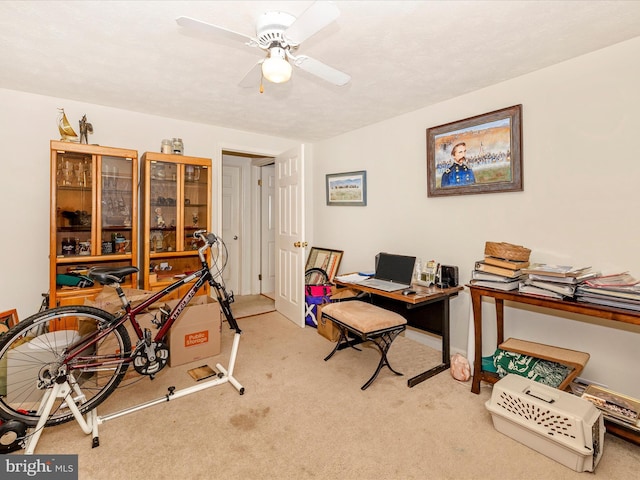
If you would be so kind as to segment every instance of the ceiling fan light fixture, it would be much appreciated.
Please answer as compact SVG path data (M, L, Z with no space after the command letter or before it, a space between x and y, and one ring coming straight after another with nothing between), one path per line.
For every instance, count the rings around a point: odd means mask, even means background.
M272 47L269 51L269 56L262 64L262 73L265 79L273 83L283 83L288 81L291 77L292 71L292 67L286 58L285 50L279 47Z

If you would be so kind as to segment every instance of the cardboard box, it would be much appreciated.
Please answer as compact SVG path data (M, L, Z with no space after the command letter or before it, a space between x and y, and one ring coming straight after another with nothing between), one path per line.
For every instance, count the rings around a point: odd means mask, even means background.
M123 308L121 299L118 296L114 288L110 287L104 287L102 291L93 300L85 299L84 305L93 306L114 314ZM156 292L145 290L123 287L123 290L127 298L132 305L138 304L152 296Z
M350 299L356 297L360 292L357 291L350 288L341 288L337 289L335 287L332 291L331 300L332 302Z
M187 308L183 311L169 331L168 338L168 343L170 351L169 366L173 367L220 354L221 330L220 305L213 299L205 295L194 297ZM166 302L172 309L178 301Z

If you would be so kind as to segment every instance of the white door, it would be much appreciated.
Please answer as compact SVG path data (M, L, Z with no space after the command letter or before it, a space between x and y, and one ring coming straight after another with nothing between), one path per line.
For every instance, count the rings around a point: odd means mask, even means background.
M305 249L304 234L305 230L304 219L304 144L276 157L276 267L277 275L275 297L275 303L276 309L300 327L304 327L304 281Z
M261 289L261 293L271 293L275 292L275 280L276 276L275 259L275 176L275 165L261 166Z
M240 236L241 228L240 199L242 194L240 181L241 175L241 168L237 166L223 164L222 171L222 238L227 248L227 256L222 258L222 264L226 264L223 273L223 279L228 290L240 295L240 273L242 268L241 247L241 240Z

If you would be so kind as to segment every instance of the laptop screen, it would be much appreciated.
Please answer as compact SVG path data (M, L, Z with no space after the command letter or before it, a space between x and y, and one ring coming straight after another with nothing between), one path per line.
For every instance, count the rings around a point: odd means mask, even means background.
M384 253L380 253L377 257L375 278L404 284L410 284L412 279L416 257L399 255Z

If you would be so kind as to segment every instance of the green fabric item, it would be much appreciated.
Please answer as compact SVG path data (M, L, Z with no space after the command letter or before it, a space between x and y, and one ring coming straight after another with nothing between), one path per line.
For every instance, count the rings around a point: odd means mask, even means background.
M498 372L497 371L497 370L494 363L494 357L492 356L485 356L487 357L482 357L482 370L494 373Z
M494 364L499 376L503 377L510 373L520 375L540 383L556 388L560 385L571 371L571 368L558 363L540 359L522 354L497 349L494 355Z

